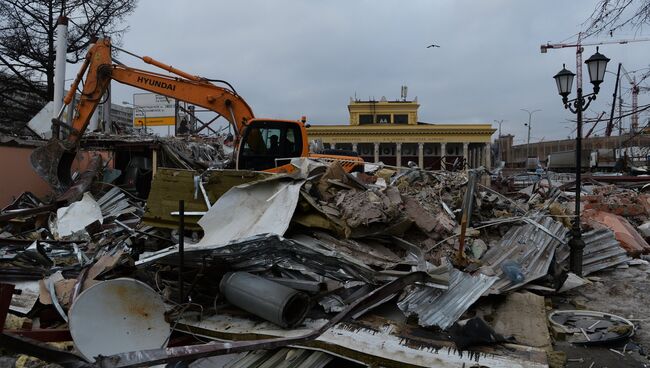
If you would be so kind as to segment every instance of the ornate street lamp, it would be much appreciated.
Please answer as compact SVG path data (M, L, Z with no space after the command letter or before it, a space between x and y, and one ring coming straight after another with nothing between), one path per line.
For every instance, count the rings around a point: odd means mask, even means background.
M610 59L599 53L597 47L597 52L584 62L587 66L591 83L593 83L594 93L582 96L582 88L578 86L576 99L571 100L567 99L571 92L573 81L575 74L567 70L563 64L563 69L554 76L559 93L566 109L577 115L576 148L576 169L575 216L571 232L572 234L569 242L570 252L570 270L578 276L582 276L582 261L585 244L581 237L580 216L581 172L582 142L582 113L596 97L600 85L603 81L607 63Z
M565 64L563 64L563 69L554 76L557 86L559 94L563 97L563 100L568 98L568 96L571 92L573 80L575 76L575 74L565 68Z
M597 47L597 52L593 55L587 60L585 62L587 65L591 83L594 85L594 94L597 94L599 91L599 86L603 81L606 69L607 64L610 60L610 59L599 53Z

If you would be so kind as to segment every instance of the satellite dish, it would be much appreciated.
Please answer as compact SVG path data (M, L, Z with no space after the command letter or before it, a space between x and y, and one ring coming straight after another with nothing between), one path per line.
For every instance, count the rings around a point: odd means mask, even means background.
M92 363L99 354L104 356L133 351L162 348L166 344L170 331L170 325L164 320L165 306L161 297L147 285L134 279L122 278L100 282L85 290L77 297L68 314L70 331L75 346L84 357Z

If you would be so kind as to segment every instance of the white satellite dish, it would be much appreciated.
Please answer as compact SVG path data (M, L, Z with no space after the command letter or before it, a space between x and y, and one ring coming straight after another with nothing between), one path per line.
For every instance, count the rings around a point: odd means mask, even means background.
M122 278L101 282L85 290L77 297L68 314L70 331L75 346L84 357L92 363L99 354L104 356L133 351L162 348L170 334L170 325L164 320L165 306L163 301L157 293L147 285L134 279Z

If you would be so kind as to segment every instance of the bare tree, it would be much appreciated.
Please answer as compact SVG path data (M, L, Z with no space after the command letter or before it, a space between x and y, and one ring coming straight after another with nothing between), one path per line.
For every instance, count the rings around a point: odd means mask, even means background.
M75 63L82 59L93 36L109 36L119 41L120 36L127 28L123 23L124 18L135 10L136 0L0 0L0 71L2 82L8 82L0 88L0 104L10 104L6 106L0 106L0 111L10 110L12 105L28 109L28 106L19 106L16 96L12 96L13 91L21 92L18 95L27 96L34 100L48 101L52 100L54 91L55 44L57 23L59 16L64 15L70 18L67 61Z
M631 28L637 31L641 30L644 25L650 24L650 0L599 0L590 18L586 22L586 34L590 35L602 33L608 33L611 35L620 28Z

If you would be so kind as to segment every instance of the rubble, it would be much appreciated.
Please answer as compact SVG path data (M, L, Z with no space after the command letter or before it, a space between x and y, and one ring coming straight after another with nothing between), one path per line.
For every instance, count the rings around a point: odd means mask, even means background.
M627 219L615 214L602 211L585 211L584 218L594 227L605 227L612 230L623 248L632 256L638 256L643 253L650 251L650 246L634 228Z
M272 174L219 169L228 158L223 149L191 141L161 140L165 161L175 168L159 168L147 201L110 183L97 165L78 177L71 190L52 198L38 198L27 191L0 213L0 318L8 312L31 322L0 334L7 347L68 366L126 367L195 360L190 366L229 364L235 362L277 362L290 356L324 365L342 359L365 364L427 366L481 365L495 367L546 367L553 352L543 304L592 282L567 272L573 199L555 179L510 196L480 184L483 169L466 172L431 172L415 168L347 173L338 162L324 163L306 159L292 159L293 173ZM633 258L650 251L642 236L633 228L649 221L644 193L614 186L593 185L585 196L583 276L636 264ZM25 336L47 341L56 333L58 338L75 342L75 354L25 340ZM188 227L178 230L180 200L187 204L182 216ZM583 331L591 338L598 328ZM116 287L125 282L137 288ZM150 327L133 327L152 322Z

